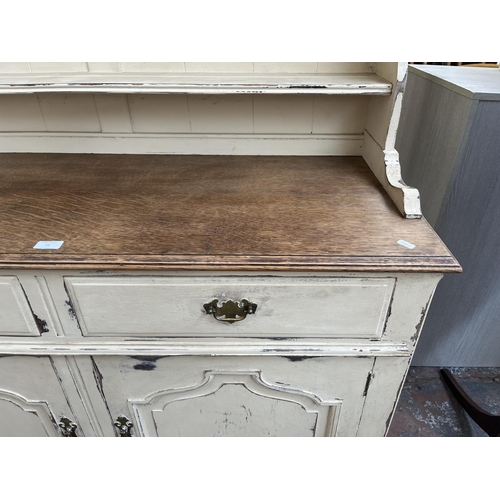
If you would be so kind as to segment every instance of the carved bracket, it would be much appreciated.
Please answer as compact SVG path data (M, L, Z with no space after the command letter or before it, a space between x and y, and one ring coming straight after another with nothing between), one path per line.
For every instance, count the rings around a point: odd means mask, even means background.
M421 218L422 216L419 191L415 188L409 186L404 182L402 178L398 152L394 149L387 150L383 150L380 146L366 130L363 151L363 156L368 165L391 198L403 215L407 218Z

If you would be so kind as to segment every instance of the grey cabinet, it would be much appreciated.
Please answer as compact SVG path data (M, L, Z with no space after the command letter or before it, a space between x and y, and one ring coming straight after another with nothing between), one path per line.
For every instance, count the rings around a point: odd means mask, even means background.
M444 366L500 366L500 211L500 69L420 66L410 68L398 135L397 148L400 154L403 175L406 182L420 190L423 214L463 266L463 273L449 276L437 290L413 360L413 365Z

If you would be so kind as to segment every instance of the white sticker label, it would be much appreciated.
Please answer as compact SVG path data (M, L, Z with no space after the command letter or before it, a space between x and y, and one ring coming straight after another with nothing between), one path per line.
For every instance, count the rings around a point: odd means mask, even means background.
M40 241L32 248L37 249L59 249L63 245L64 241Z
M397 243L407 248L411 249L415 248L415 245L404 240L398 240Z

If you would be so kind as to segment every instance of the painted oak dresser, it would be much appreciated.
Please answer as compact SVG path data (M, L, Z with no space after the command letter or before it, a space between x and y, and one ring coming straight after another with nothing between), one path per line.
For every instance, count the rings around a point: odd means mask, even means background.
M47 63L32 63L27 72L22 65L0 75L0 362L0 434L7 436L383 436L387 432L434 290L444 273L460 272L460 266L421 215L418 191L404 184L394 146L406 75L405 63L240 63L252 66L186 63L174 70L160 64L150 73L129 63L86 63L86 70L53 68Z

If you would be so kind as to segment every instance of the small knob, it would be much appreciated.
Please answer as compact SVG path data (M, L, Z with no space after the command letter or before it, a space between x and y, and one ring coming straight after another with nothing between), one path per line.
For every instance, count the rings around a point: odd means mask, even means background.
M77 437L76 433L77 425L69 419L66 417L62 417L60 420L59 424L58 424L64 437Z
M131 430L133 426L132 422L125 416L122 415L118 417L114 423L114 426L118 428L119 433L120 437L132 437L131 432Z

